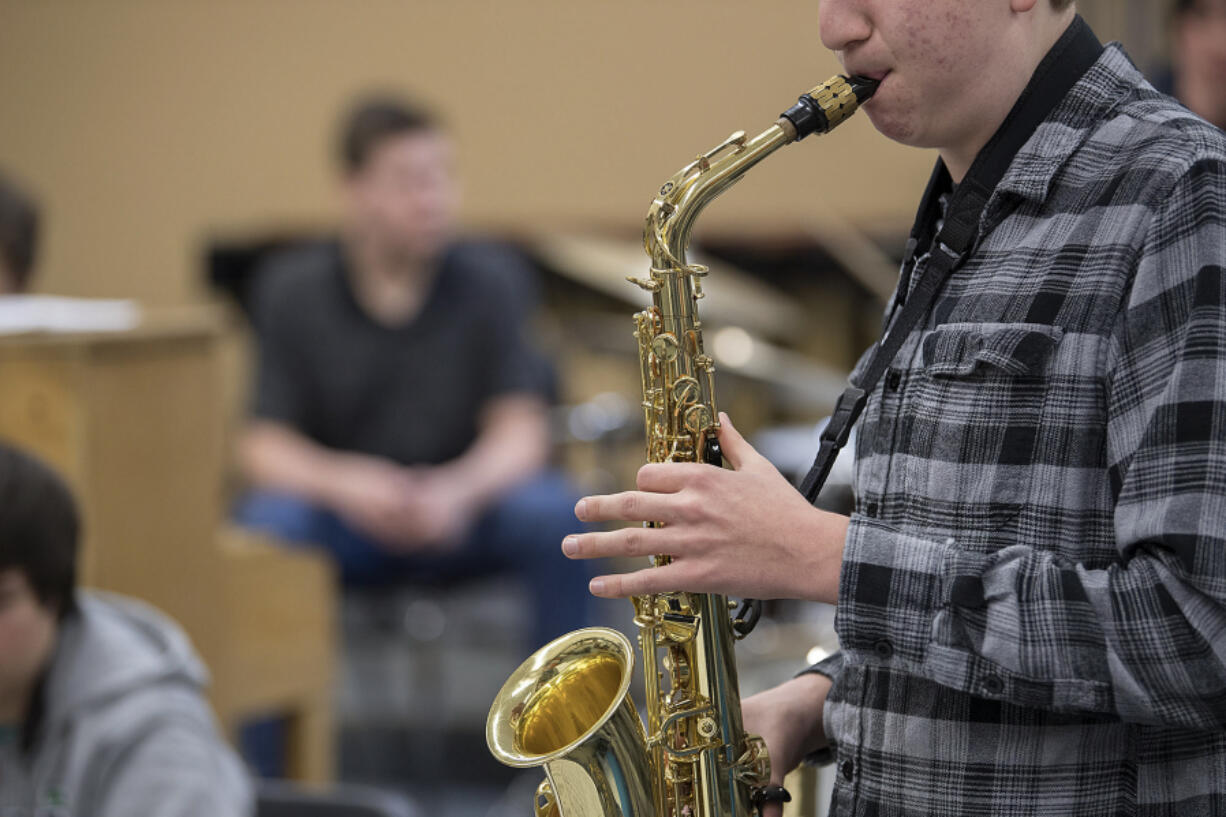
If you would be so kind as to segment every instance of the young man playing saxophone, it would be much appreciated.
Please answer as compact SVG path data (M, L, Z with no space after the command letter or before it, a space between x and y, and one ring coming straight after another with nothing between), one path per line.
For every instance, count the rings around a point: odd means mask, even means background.
M946 246L933 240L948 213L1009 144L1015 145L989 186L974 239L868 399L858 435L855 512L848 518L815 509L723 419L721 442L732 471L691 464L651 464L640 470L636 492L584 498L575 511L582 521L659 521L665 526L569 535L562 548L572 559L670 553L671 565L594 579L591 592L608 598L672 590L835 602L842 652L773 690L745 700L746 727L766 737L777 782L806 755L821 751L838 765L832 815L1181 815L1226 813L1226 186L1226 136L1151 89L1116 45L1103 49L1066 0L822 0L821 38L850 72L882 80L866 111L882 134L911 146L938 148L941 159L913 230L914 252L903 268L898 303L905 301Z

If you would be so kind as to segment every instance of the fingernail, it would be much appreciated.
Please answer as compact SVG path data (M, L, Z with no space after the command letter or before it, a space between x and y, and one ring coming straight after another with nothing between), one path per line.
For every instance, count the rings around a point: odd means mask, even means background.
M589 588L590 592L594 595L600 595L604 593L605 587L605 581L599 577L590 581Z
M586 507L586 500L580 499L575 507L575 513L576 517L582 520L584 518Z
M578 553L579 547L577 537L573 536L567 536L562 543L562 549L565 554L572 557Z

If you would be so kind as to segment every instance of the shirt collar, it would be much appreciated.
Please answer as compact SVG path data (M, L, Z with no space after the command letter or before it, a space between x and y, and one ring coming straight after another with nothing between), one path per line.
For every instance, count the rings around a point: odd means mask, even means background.
M1025 200L1040 201L1046 199L1053 180L1062 166L1092 136L1091 123L1102 120L1105 114L1117 105L1126 93L1134 89L1144 79L1121 47L1113 43L1105 48L1097 61L1065 97L1018 152L1008 172L997 189L998 193L1013 194Z
M1066 133L1066 145L1050 144L1045 133L1041 145L1034 146L1036 131L1048 120L1087 72L1102 56L1104 48L1085 21L1078 15L1040 63L1014 106L988 144L981 150L968 175L992 175L986 165L995 165L995 175L1002 180L995 185L994 200L1003 192L1015 192L1028 197L1044 195L1055 171L1076 145L1074 141L1082 129ZM939 197L952 189L952 181L943 161L939 159L919 208L909 244L912 250L926 250L934 232L933 228L939 209Z

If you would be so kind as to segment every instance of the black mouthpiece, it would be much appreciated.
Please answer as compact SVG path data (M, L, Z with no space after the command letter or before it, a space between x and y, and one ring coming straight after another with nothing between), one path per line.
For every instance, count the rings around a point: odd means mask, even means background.
M858 75L853 75L848 77L848 81L857 98L858 102L862 104L872 97L880 85L881 81Z
M879 85L878 81L862 76L837 76L800 97L797 104L780 115L795 127L797 141L812 133L827 133L852 115L862 103L871 98Z

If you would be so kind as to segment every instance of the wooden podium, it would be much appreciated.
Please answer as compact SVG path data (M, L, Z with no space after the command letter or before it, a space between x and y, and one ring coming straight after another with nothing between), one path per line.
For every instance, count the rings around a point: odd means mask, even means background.
M80 583L138 597L167 612L185 628L212 673L211 701L231 739L245 718L280 714L290 718L289 775L305 781L326 782L332 777L332 689L335 657L336 591L329 563L317 555L276 548L227 526L224 502L224 469L227 458L221 368L221 321L210 312L189 312L146 319L138 329L114 333L31 334L0 337L0 438L27 449L61 471L78 497L84 522Z

